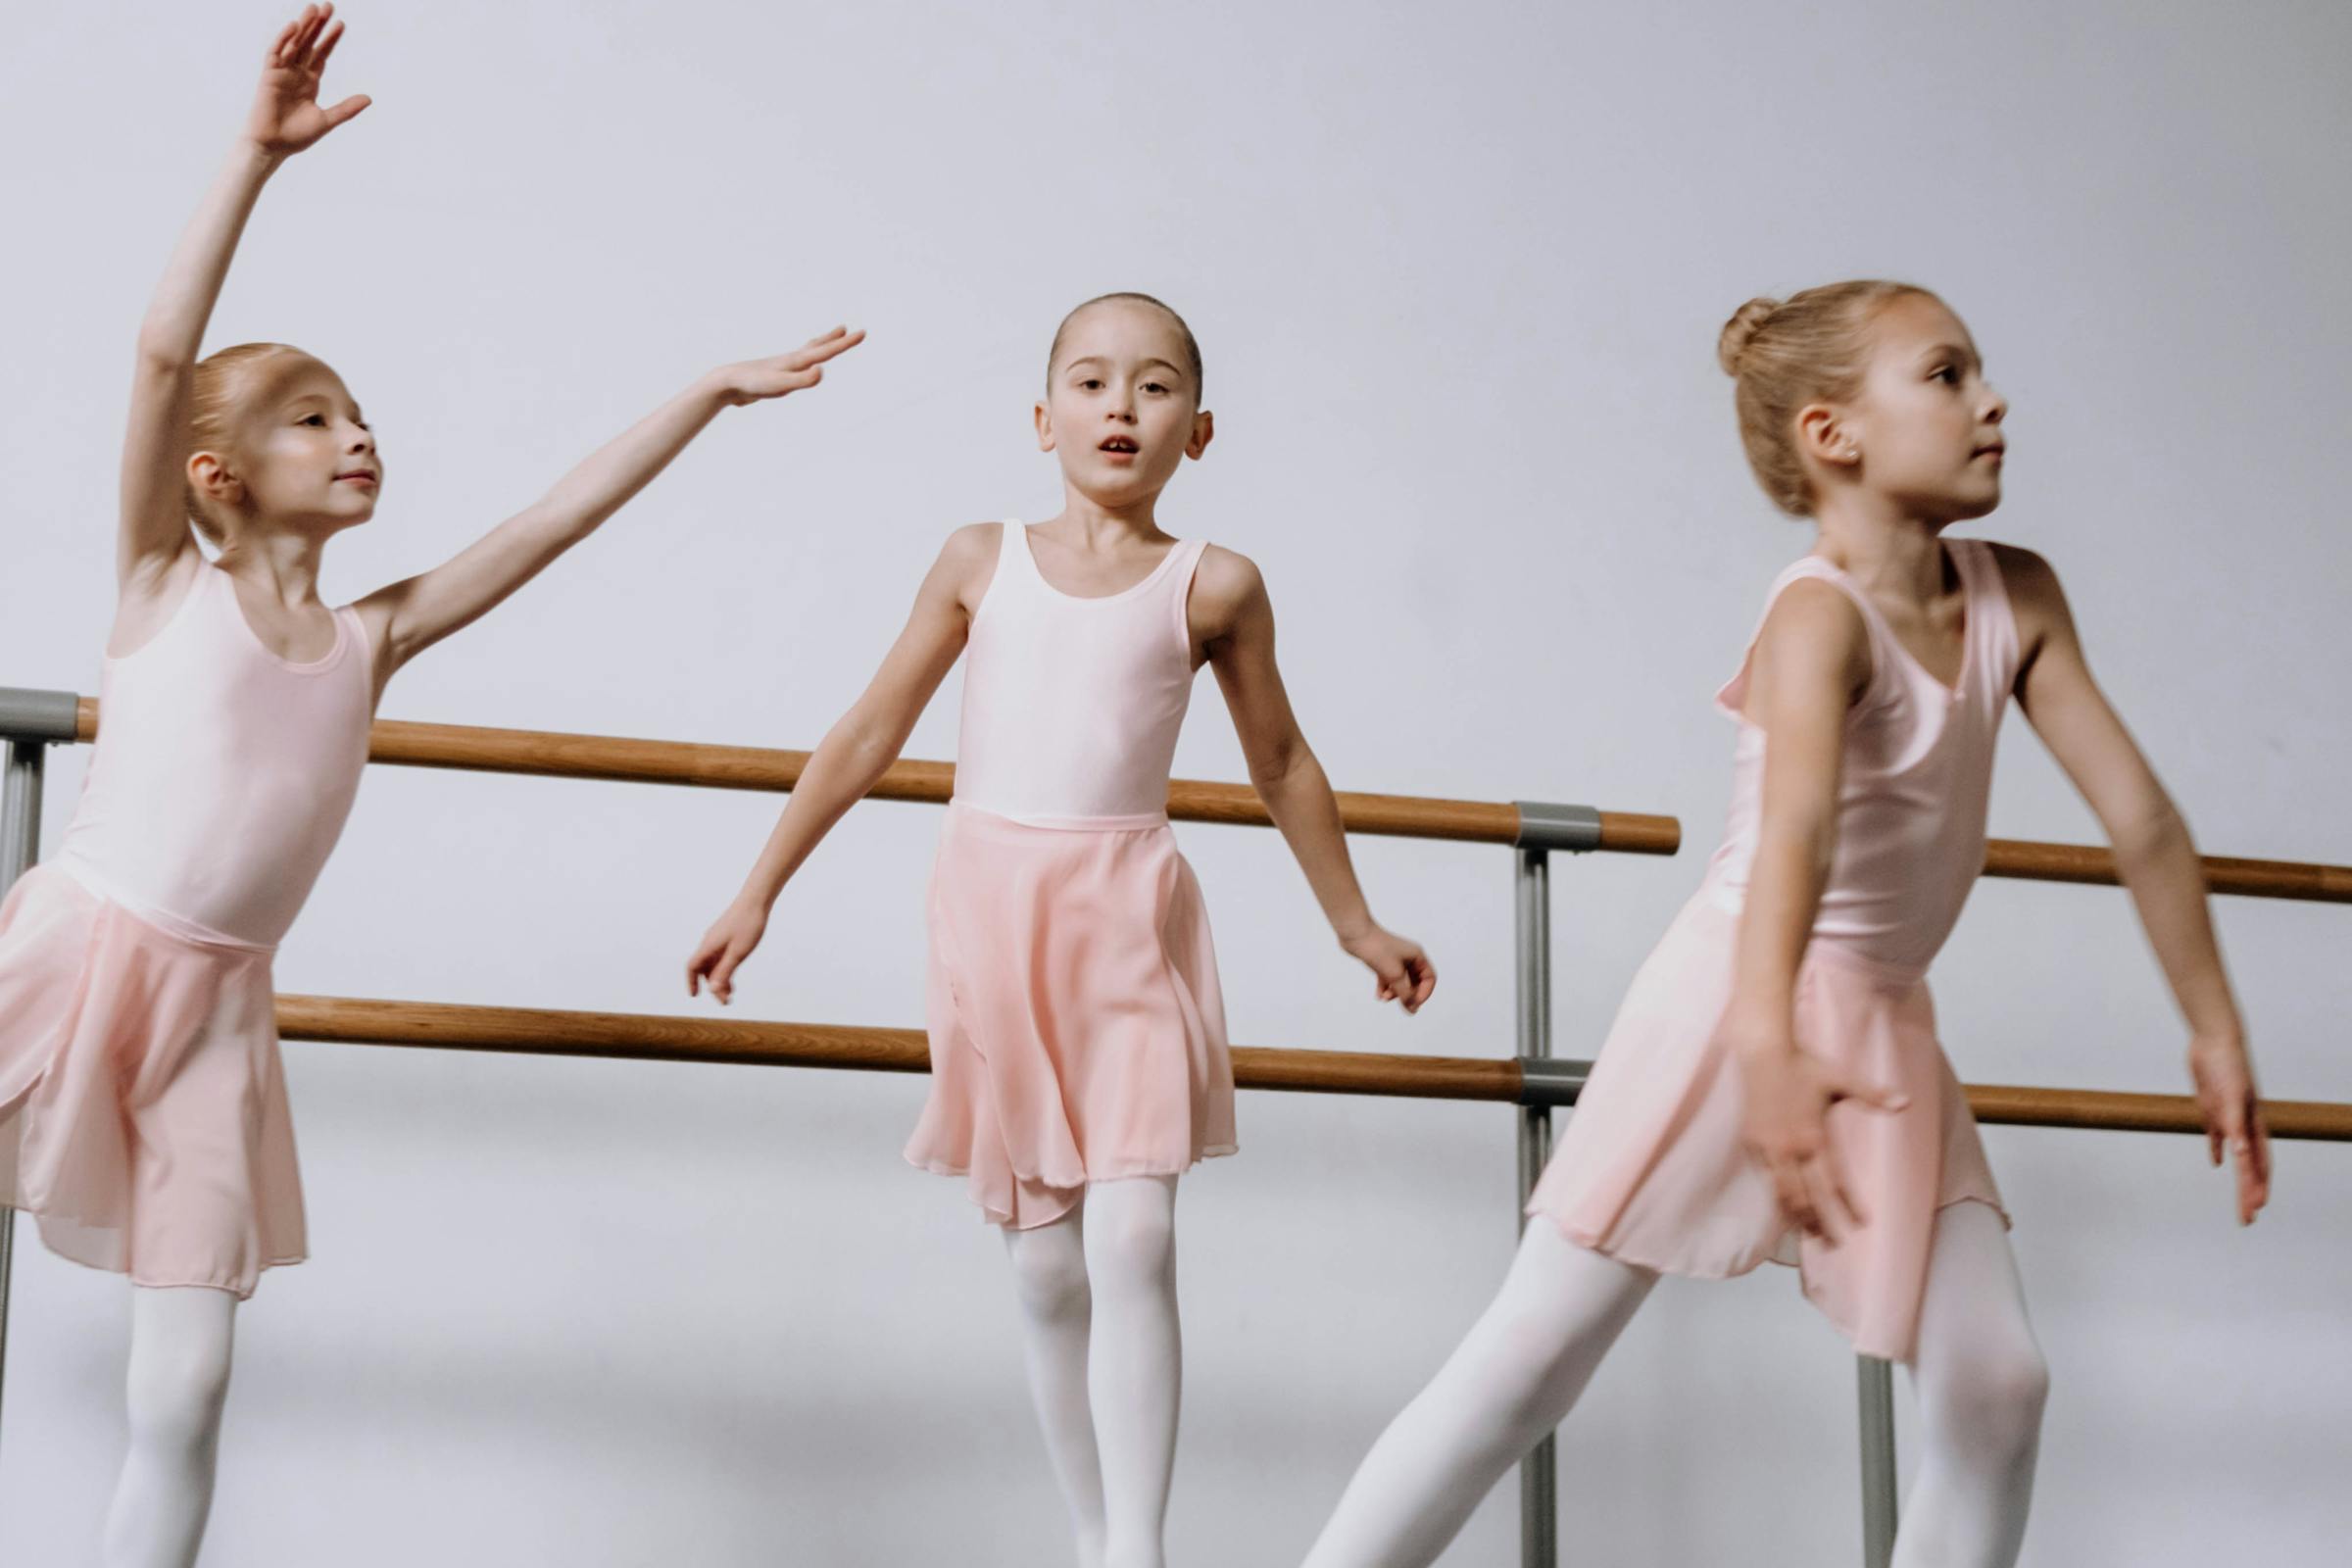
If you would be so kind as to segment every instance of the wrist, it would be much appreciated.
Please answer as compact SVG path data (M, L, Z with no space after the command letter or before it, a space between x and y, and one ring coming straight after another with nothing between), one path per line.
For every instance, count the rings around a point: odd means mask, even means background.
M230 167L240 172L264 178L272 173L283 161L283 156L249 135L240 134L232 144L229 161Z

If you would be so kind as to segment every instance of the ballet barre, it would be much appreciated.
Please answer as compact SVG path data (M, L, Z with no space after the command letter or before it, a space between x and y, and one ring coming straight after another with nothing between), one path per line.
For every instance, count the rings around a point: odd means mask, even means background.
M296 995L277 997L278 1031L291 1042L634 1060L775 1066L919 1074L931 1069L926 1039L921 1029L840 1025ZM1261 1091L1573 1106L1590 1073L1591 1061L1555 1058L1543 1061L1236 1046L1231 1051L1237 1087ZM1980 1123L2085 1130L2202 1135L2203 1127L2193 1096L1978 1084L1965 1090ZM2352 1143L2352 1102L2265 1100L2264 1114L2273 1138Z
M1516 1106L1519 1194L1523 1202L1551 1152L1553 1108L1573 1106L1591 1063L1552 1056L1549 866L1553 853L1675 856L1682 842L1676 817L1542 802L1480 802L1341 792L1342 823L1352 834L1505 845L1514 851L1516 1028L1512 1056L1468 1058L1238 1047L1232 1052L1238 1085L1259 1090L1498 1102ZM280 1028L287 1040L554 1055L912 1072L929 1069L923 1034L904 1029L291 996L278 998ZM808 752L379 719L370 734L370 761L389 765L783 793L797 786ZM96 698L0 686L0 741L6 742L4 805L0 805L0 889L36 860L45 747L94 741L102 718ZM2156 1133L2201 1133L2190 1097L1978 1085L1967 1091L1980 1122ZM1859 1375L1864 1565L1886 1568L1896 1523L1891 1377L1888 1364L1863 1357ZM2206 856L2205 872L2215 894L2352 905L2352 867ZM1995 839L1988 844L1986 876L2074 884L2117 884L2113 855L2096 846ZM1556 1459L1548 1437L1521 1467L1521 1561L1525 1568L1556 1568ZM1270 827L1263 804L1247 784L1172 780L1168 813L1176 820ZM2266 1100L2265 1111L2275 1138L2352 1141L2352 1104ZM880 799L944 805L954 794L953 764L912 760L896 762L871 794ZM4 1377L13 1211L0 1208L0 1377Z

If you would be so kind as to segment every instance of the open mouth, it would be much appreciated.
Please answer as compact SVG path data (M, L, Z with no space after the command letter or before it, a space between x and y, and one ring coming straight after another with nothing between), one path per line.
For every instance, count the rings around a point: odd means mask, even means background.
M1131 438L1120 436L1111 436L1099 443L1099 450L1106 454L1132 456L1140 454L1140 446Z

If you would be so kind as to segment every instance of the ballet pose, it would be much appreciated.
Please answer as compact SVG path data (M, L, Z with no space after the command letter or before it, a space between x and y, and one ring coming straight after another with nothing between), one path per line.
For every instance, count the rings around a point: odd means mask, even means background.
M859 340L839 330L794 353L708 373L448 564L335 609L318 596L325 545L373 515L386 469L375 436L333 368L284 344L243 344L198 359L201 339L247 217L276 167L362 113L366 97L320 105L320 76L344 30L327 7L309 7L271 42L248 121L171 262L140 329L122 472L118 607L106 650L101 733L76 811L55 857L22 877L0 907L0 1200L35 1215L45 1244L70 1259L125 1274L135 1288L128 1384L130 1446L104 1532L108 1568L184 1568L195 1559L210 1505L236 1307L266 1269L306 1255L305 1220L274 1021L271 958L340 834L367 760L371 714L386 681L404 662L494 607L613 514L726 406L776 397L815 383L820 364Z
M1943 535L1998 504L2007 413L1963 323L1936 296L1912 286L1855 281L1749 303L1726 325L1720 345L1751 468L1776 505L1816 524L1814 548L1779 575L1744 664L1717 701L1740 725L1728 833L1701 885L1637 975L1558 1150L1533 1196L1523 1242L1498 1295L1441 1371L1378 1440L1305 1561L1309 1568L1406 1568L1436 1559L1494 1482L1561 1419L1661 1273L1725 1278L1770 1259L1798 1265L1805 1295L1859 1351L1907 1363L1921 1408L1921 1460L1894 1553L1901 1568L2006 1568L2025 1533L2046 1381L2006 1234L2007 1220L1966 1100L1938 1043L1925 976L1983 866L1994 736L2012 695L2098 815L2190 1032L2188 1055L2215 1159L2234 1154L2240 1221L2249 1223L2268 1196L2269 1160L2245 1036L2212 933L2201 864L2186 827L2091 677L2056 575L2030 551Z
M1207 450L1214 423L1200 402L1201 361L1193 334L1168 307L1141 295L1111 295L1080 306L1056 332L1035 420L1040 445L1059 460L1065 506L1050 522L976 523L950 536L875 680L819 746L749 879L689 958L687 983L729 1001L735 969L760 941L775 897L833 823L882 776L946 673L968 648L956 774L930 891L927 1011L933 1084L906 1156L921 1168L961 1177L986 1219L1004 1228L1026 1327L1028 1371L1049 1449L1069 1506L1082 1568L1158 1568L1177 1425L1180 1361L1172 1230L1177 1179L1199 1159L1235 1150L1232 1070L1202 895L1167 825L1169 767L1194 678L1203 662L1216 670L1259 794L1292 848L1344 949L1375 971L1378 996L1415 1011L1431 995L1436 972L1421 949L1375 924L1350 865L1333 794L1292 712L1274 658L1274 614L1258 570L1240 554L1161 532L1156 506L1179 464Z

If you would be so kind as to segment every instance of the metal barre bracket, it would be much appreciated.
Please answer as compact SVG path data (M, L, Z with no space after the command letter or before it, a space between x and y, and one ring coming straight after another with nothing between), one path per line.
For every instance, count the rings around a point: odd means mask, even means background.
M1515 845L1518 849L1584 853L1598 849L1602 843L1601 813L1592 807L1522 801L1513 803L1520 818Z
M0 739L23 742L71 743L77 738L79 698L76 693L27 689L0 686Z
M1529 1106L1560 1106L1573 1105L1590 1076L1593 1063L1588 1060L1523 1056L1518 1058L1522 1081L1518 1103Z

